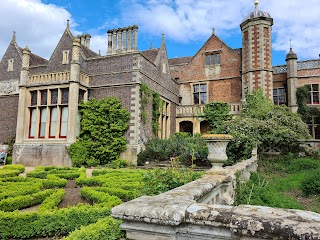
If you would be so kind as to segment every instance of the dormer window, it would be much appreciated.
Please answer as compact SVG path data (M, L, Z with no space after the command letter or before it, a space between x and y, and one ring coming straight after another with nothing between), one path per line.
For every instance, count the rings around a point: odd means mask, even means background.
M206 54L206 64L207 66L214 65L220 65L220 52L212 52L214 53L210 53Z
M65 50L64 49L63 54L62 64L69 64L69 50Z
M13 67L14 59L9 59L8 62L8 67L7 71L10 72L8 71L13 71Z

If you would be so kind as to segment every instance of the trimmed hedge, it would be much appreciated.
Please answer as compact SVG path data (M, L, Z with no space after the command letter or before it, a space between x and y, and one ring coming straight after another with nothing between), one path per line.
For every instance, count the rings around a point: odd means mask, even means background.
M19 170L20 173L23 173L25 170L25 166L20 164L9 164L11 165L6 165L2 168L6 170L8 169L13 170Z
M100 192L92 188L88 187L85 187L81 189L81 196L87 199L88 200L93 201L93 203L95 203L102 204L103 206L112 208L113 207L121 204L122 202L122 200L116 196L112 196L107 193Z
M54 191L50 189L47 190L35 193L31 195L23 196L12 197L4 199L0 201L0 210L7 212L8 212L32 206L40 203L44 201L44 199L53 193Z
M38 209L38 211L40 211L55 210L59 209L57 207L59 203L60 203L63 198L65 194L65 190L63 189L58 189L44 200Z
M93 188L97 191L110 194L110 195L119 197L122 201L129 201L138 197L142 194L141 193L137 191L133 191L125 190L120 188L114 187L113 188L109 187L96 187L98 188Z
M80 227L82 228L71 233L68 237L62 239L67 240L110 240L119 239L121 235L121 231L120 227L121 221L113 219L112 217L107 217L97 221L96 223L86 226Z
M19 175L20 173L20 171L18 170L4 169L0 169L0 178L15 177Z
M55 211L33 212L19 213L21 212L4 212L0 211L0 239L8 239L12 238L17 239L25 239L35 237L63 236L83 226L95 223L98 219L109 216L111 208L106 207L85 205L78 204L76 207L64 208Z
M62 188L66 186L68 181L65 179L60 178L55 175L48 174L47 177L47 179L42 181L42 186L44 189L53 188Z
M10 187L10 190L1 191L0 196L0 200L4 199L9 198L20 196L22 196L35 193L40 191L41 184L35 184L33 185L28 185L24 186L24 187L20 185L16 186L14 186Z

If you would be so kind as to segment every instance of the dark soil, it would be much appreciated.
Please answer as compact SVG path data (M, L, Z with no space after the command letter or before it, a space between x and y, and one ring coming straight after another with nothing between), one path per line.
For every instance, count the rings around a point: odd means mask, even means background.
M76 185L76 181L74 180L68 180L68 182L65 188L65 195L61 202L59 203L58 208L62 208L70 206L74 206L78 204L78 203L91 204L90 202L85 199L81 197L80 187Z

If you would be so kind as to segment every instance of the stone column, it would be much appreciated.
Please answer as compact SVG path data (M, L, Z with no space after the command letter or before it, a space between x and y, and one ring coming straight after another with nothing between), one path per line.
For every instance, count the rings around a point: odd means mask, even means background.
M85 40L86 46L87 47L90 49L90 43L91 35L90 34L86 34L85 36Z
M138 50L138 27L137 25L133 25L133 50Z
M108 35L108 45L107 54L111 54L112 52L112 44L113 46L112 41L112 35L113 31L111 30L109 30L107 31Z
M26 133L25 128L27 131L29 122L28 122L26 117L27 109L27 97L28 91L26 87L28 78L29 76L29 68L30 56L31 52L27 47L23 49L22 54L22 68L20 73L19 94L19 100L18 111L17 120L16 139L16 143L22 143L24 139Z
M127 32L128 28L126 27L123 28L122 45L123 51L124 53L127 49Z
M79 38L73 39L72 58L70 73L69 99L68 106L68 126L67 143L70 144L75 142L76 140L77 130L77 126L78 104L79 91L80 73L80 45L81 43Z
M132 50L132 26L129 26L128 29L128 43L127 52L131 52Z
M115 54L117 49L117 30L115 29L113 29L112 40L112 54Z
M298 75L297 70L297 54L292 51L292 48L290 48L290 52L288 53L286 57L287 67L287 79L288 99L288 105L291 110L291 111L296 113L298 109L297 102L296 94L297 84Z
M117 31L117 52L122 52L122 28L118 28Z

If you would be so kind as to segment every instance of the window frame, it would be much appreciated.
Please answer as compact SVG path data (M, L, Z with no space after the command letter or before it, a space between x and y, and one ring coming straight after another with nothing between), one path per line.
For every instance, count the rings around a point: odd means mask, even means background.
M273 88L273 103L276 105L285 105L287 104L286 89L285 87L281 87L277 88ZM281 95L279 94L281 89L282 91L283 89L283 95ZM283 99L283 103L280 103L280 99L283 97L284 101ZM275 97L277 98L277 100L276 98L277 102L275 102ZM277 94L275 95L275 90Z
M197 84L192 84L192 99L193 105L204 105L208 103L208 83L195 83ZM205 102L204 100L202 104L201 101L202 101L201 97L204 92L205 94ZM198 103L195 102L195 94L198 94ZM206 86L204 91L201 90L201 86ZM195 91L195 86L198 86L198 92Z
M213 66L217 66L221 64L221 52L219 51L215 51L213 52L209 52L205 54L205 65L206 67Z
M320 98L319 84L306 84L310 86L310 90L308 94L307 104L310 105L319 105L320 103L319 96ZM318 101L314 101L314 97L316 93L317 95ZM317 86L317 90L314 90L314 87Z

